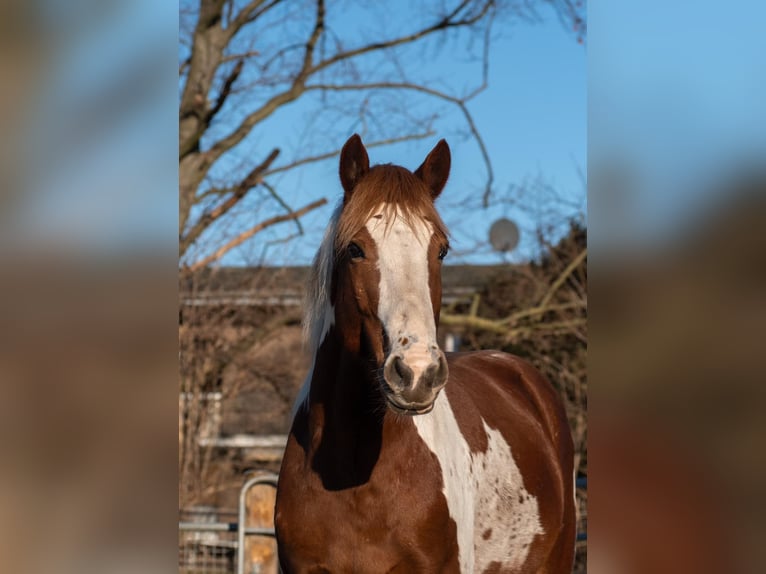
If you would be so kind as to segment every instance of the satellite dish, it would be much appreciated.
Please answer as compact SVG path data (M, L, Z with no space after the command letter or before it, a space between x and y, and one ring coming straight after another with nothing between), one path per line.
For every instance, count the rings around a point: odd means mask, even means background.
M512 221L506 218L501 218L493 223L489 232L489 239L490 243L495 250L499 252L510 252L516 247L519 241L519 230L516 224Z

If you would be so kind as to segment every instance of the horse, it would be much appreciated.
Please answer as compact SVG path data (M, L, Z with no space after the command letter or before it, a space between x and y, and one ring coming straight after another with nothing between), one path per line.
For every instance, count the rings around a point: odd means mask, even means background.
M532 366L516 356L495 351L444 353L436 342L441 302L441 265L449 249L448 232L434 205L447 181L452 159L447 141L439 141L415 172L390 164L371 166L361 138L355 133L341 149L339 171L344 196L332 216L311 269L303 329L314 361L296 402L279 478L275 508L275 529L280 565L284 573L571 573L576 532L573 474L573 445L563 405L552 385Z

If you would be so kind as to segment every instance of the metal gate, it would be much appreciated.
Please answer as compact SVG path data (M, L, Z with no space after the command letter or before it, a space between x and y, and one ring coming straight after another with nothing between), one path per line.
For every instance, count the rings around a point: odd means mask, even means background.
M261 574L258 563L250 563L250 568L246 571L249 562L245 556L246 536L275 536L273 527L247 527L247 495L251 488L258 485L267 485L277 488L278 475L270 473L261 473L245 481L240 491L236 523L210 519L219 516L212 508L206 515L203 510L197 512L202 516L194 520L179 521L179 573L188 574Z

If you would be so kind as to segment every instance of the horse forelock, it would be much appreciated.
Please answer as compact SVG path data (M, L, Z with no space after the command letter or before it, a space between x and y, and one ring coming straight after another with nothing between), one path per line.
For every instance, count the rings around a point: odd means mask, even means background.
M387 210L388 220L392 221L394 216L402 218L411 227L415 221L424 219L432 225L435 234L446 240L448 231L434 205L430 190L419 178L403 167L392 165L377 165L372 168L360 181L354 190L349 201L343 206L338 223L335 241L335 248L338 252L348 246L356 235L382 205Z

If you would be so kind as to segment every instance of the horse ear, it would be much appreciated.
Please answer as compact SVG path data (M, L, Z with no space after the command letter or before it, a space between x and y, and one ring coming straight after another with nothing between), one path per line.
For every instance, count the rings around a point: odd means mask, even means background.
M344 202L348 201L354 188L358 182L369 170L369 160L368 155L360 137L357 133L350 137L341 150L339 170L340 179L344 190Z
M431 191L434 200L438 197L446 184L449 174L451 163L451 156L449 147L446 141L442 138L428 155L423 163L414 173L418 177L427 184Z

